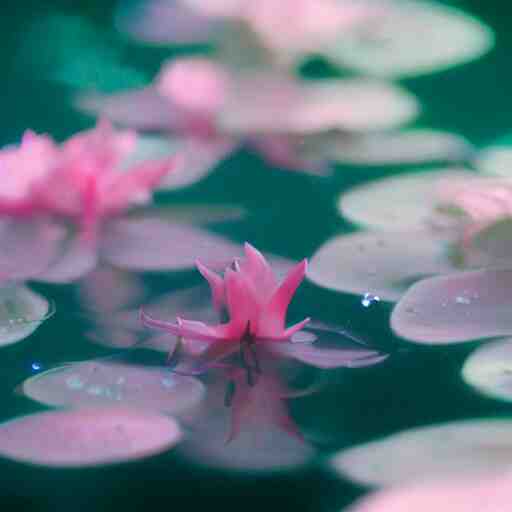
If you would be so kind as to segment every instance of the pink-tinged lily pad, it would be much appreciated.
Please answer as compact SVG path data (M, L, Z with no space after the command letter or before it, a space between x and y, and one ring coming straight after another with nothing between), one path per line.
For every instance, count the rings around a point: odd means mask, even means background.
M105 266L97 268L83 279L80 281L78 291L80 302L86 311L110 314L136 304L140 304L143 300L146 294L146 290L141 277L135 274L112 268L112 267Z
M168 450L181 440L181 431L175 420L164 415L149 411L136 410L114 407L112 408L92 408L38 413L18 418L0 425L0 455L17 461L39 465L57 467L78 467L104 465L140 459Z
M367 135L352 136L342 133L337 133L319 137L318 141L312 143L312 147L308 149L308 154L323 156L342 164L365 165L416 164L426 162L462 161L472 155L472 148L468 141L460 136L451 133L422 129L415 129L396 132L367 134Z
M72 363L40 373L23 382L21 389L24 395L43 404L55 406L84 407L106 405L118 405L140 409L148 409L174 415L194 407L203 399L204 387L200 381L192 377L176 375L166 367L149 367L112 361L102 360Z
M427 512L448 510L452 512L502 512L507 510L512 500L512 477L508 474L492 477L463 479L459 477L445 480L440 479L432 482L381 492L362 499L346 511L348 512Z
M338 41L327 45L323 50L323 54L335 63L369 75L390 78L400 78L436 72L476 59L488 52L494 46L494 36L492 30L475 18L468 15L459 10L432 2L404 0L393 0L382 4L383 14L371 20L358 30L342 34Z
M94 93L78 95L75 104L80 111L95 116L99 114L117 124L132 127L141 130L168 130L173 129L181 123L181 118L177 115L173 106L169 101L161 96L154 87L149 86L144 88L124 91L107 95Z
M178 271L192 267L196 259L217 264L228 262L240 253L240 246L219 236L200 228L188 225L165 222L157 218L144 218L133 220L119 220L109 226L102 249L102 257L112 265L133 270L149 270L153 271L170 270Z
M435 207L438 201L438 185L441 180L455 179L474 176L470 172L457 168L444 168L435 171L410 173L376 180L353 188L341 196L338 203L338 208L341 214L353 223L371 228L395 231L399 230L418 229L426 226L431 222Z
M507 339L486 344L473 352L466 360L462 370L462 376L465 382L470 385L483 394L496 399L507 401L512 401L512 340L507 338Z
M334 470L344 477L361 484L376 486L383 486L425 481L450 477L467 477L484 473L502 472L512 469L512 439L510 435L512 420L487 418L453 422L417 428L400 432L382 439L344 450L333 457L331 463Z
M29 336L47 319L54 314L54 308L44 297L32 291L28 288L24 286L5 286L0 288L0 346L9 345L20 341Z
M480 153L476 160L476 165L478 169L487 174L508 178L512 176L512 148L509 146L492 146Z
M362 79L330 80L303 82L296 82L286 78L263 74L248 74L245 78L240 79L226 99L226 104L220 113L219 120L220 125L227 133L247 134L272 133L305 134L334 129L352 132L358 132L392 128L410 121L418 114L419 107L415 98L400 87L381 82Z
M42 218L32 220L4 219L0 223L0 235L2 242L0 250L0 281L16 280L20 281L38 277L49 267L54 260L60 256L66 232L50 220Z
M346 293L359 294L363 297L367 293L387 301L397 301L412 283L422 278L455 271L456 269L442 240L425 231L388 231L384 232L365 232L339 236L328 241L312 256L307 275L310 281L322 287Z
M391 327L397 335L413 342L431 344L447 344L508 335L512 334L512 317L510 313L512 305L512 270L506 269L476 271L455 273L451 275L435 277L423 280L413 285L395 307L391 317Z
M184 2L176 0L123 0L116 11L115 20L116 29L127 34L137 40L155 44L183 44L206 43L215 33L218 28L218 23L207 15L186 6Z

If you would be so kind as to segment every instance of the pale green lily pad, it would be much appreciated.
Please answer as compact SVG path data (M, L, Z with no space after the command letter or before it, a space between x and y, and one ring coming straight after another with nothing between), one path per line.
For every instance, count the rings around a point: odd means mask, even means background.
M20 341L28 337L47 319L54 313L54 309L51 303L42 296L36 293L24 286L10 286L0 288L0 346L10 345Z
M489 343L479 348L468 357L462 369L462 376L465 382L470 385L483 394L490 397L509 402L512 401L512 340L508 337L507 339Z
M314 141L305 143L305 153L309 156L326 157L341 164L358 165L366 166L371 165L399 165L438 162L459 162L468 159L472 153L472 148L469 142L462 137L455 134L425 129L415 129L395 132L374 133L363 135L354 136L344 133L336 133L320 136Z
M437 72L479 58L494 46L494 36L492 30L477 19L459 10L432 2L404 0L391 0L382 4L383 14L370 21L362 29L342 34L337 42L326 47L322 53L336 64L370 75L388 78L401 78Z
M387 437L342 451L332 458L332 467L342 476L358 483L373 486L401 485L405 483L427 481L433 478L441 479L452 476L463 477L488 473L510 471L512 467L512 420L487 418L451 422L406 430Z
M470 172L460 168L454 167L438 169L434 171L409 173L373 181L353 188L341 196L338 203L338 209L345 218L356 224L370 228L394 231L412 229L421 229L431 222L437 202L437 186L440 180L474 176Z

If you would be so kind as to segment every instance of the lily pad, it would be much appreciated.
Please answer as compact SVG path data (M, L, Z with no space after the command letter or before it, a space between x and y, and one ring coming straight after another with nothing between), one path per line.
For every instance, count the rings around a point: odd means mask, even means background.
M342 476L358 483L373 486L401 485L412 482L419 482L450 477L468 477L487 473L511 471L512 467L512 439L510 435L512 420L491 418L460 421L417 428L405 431L340 452L332 460L332 467Z
M60 467L76 467L93 466L116 463L139 459L165 451L181 440L181 431L175 420L167 416L147 411L116 408L97 408L44 412L21 417L4 423L0 425L0 455L18 461L38 465Z

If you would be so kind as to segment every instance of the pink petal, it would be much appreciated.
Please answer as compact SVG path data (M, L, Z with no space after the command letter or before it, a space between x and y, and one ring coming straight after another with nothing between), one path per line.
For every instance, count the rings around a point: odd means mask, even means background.
M331 461L333 469L344 477L363 485L384 486L426 481L454 477L471 477L489 473L498 473L510 470L510 449L511 445L510 430L512 423L509 419L483 418L426 426L403 431L390 436L339 452Z
M409 512L413 510L417 512L430 512L434 510L442 511L449 507L450 512L501 512L507 510L512 498L511 486L512 479L508 473L494 477L488 477L465 479L458 477L448 480L442 480L381 492L361 500L354 506L349 508L346 512Z
M179 414L197 405L204 395L204 387L201 382L194 378L173 374L168 367L149 367L106 360L102 360L73 363L58 367L31 377L22 384L21 390L27 397L49 406L84 407L117 405L140 409L151 410L174 415Z
M262 254L250 244L246 242L244 245L245 259L240 261L240 266L241 270L248 278L252 284L259 301L262 304L270 298L277 287L277 280L271 267Z
M178 114L170 102L158 94L154 88L147 87L108 95L96 94L89 94L77 98L76 105L82 111L91 115L104 117L117 124L143 130L167 130L175 128L181 121Z
M271 299L265 306L261 314L260 323L258 330L258 336L263 337L268 336L272 337L281 335L284 330L287 309L297 289L304 279L307 267L307 260L303 260L293 268L289 272L285 279L273 294Z
M449 180L475 176L471 172L457 168L444 168L434 171L408 173L371 181L366 184L360 185L351 189L340 197L338 207L341 214L350 221L356 224L371 228L395 231L414 229L420 229L431 224L435 208L438 202L438 187L442 180Z
M274 342L267 343L267 348L275 354L287 358L292 358L309 365L324 369L344 367L352 368L356 367L369 366L378 363L387 358L387 356L376 351L362 348L323 348L315 346L315 343Z
M241 251L238 245L200 228L168 222L155 218L143 218L136 220L122 220L111 223L103 238L102 257L112 265L135 270L149 270L156 271L171 270L176 271L192 268L197 258L209 266L216 263L229 261Z
M150 43L162 44L166 43L179 44L206 43L213 34L216 27L215 22L200 12L188 8L181 2L174 0L124 0L118 9L115 18L116 27L122 32L126 33L138 40Z
M92 408L38 413L8 421L0 426L0 455L18 461L45 466L78 467L108 464L144 458L167 450L181 440L181 432L176 422L168 417L154 412L119 408Z
M512 333L512 317L509 312L512 305L512 270L481 270L483 271L465 272L423 280L413 286L396 306L391 317L391 326L397 335L414 342L432 344L452 343L508 335Z
M197 260L196 265L198 270L201 274L209 283L212 295L213 305L217 310L221 309L225 303L225 296L224 281L222 277L218 274L210 270L198 261Z
M308 278L317 285L337 291L362 295L368 293L385 301L396 301L412 283L420 279L434 275L452 272L458 269L452 261L443 241L427 232L417 231L406 231L402 232L365 232L339 236L326 242L313 256L308 273Z

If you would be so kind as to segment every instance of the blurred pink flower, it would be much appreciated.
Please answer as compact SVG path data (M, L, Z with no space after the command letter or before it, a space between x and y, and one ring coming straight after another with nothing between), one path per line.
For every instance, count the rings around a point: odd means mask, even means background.
M236 246L187 223L172 222L155 211L139 218L130 210L150 203L153 191L172 173L185 171L184 165L178 165L180 156L166 154L142 159L137 154L138 137L134 131L116 131L107 120L101 120L94 129L76 134L62 144L55 143L50 137L26 132L19 147L8 147L0 151L0 169L4 171L6 187L0 193L0 215L5 216L2 221L3 237L12 241L6 256L30 245L29 233L34 233L42 243L37 251L28 251L24 256L22 270L0 260L0 269L4 279L34 278L54 282L65 282L79 278L93 269L100 259L116 266L142 270L178 269L192 265L194 258L206 251L221 260L236 253ZM162 247L162 239L178 247L172 252Z
M90 94L80 98L77 105L87 112L104 116L117 123L141 130L162 131L175 138L194 141L196 146L205 146L215 156L205 164L211 167L242 144L246 144L273 164L304 172L321 172L327 168L325 156L319 155L304 155L301 146L305 136L336 130L360 136L365 132L392 129L412 119L418 112L417 103L413 97L400 88L383 82L367 79L339 79L316 81L303 81L282 73L255 71L238 73L212 60L197 57L178 59L164 65L153 84L141 89L130 90L111 95ZM184 158L188 158L188 151L184 151ZM365 110L358 107L362 104L366 105Z

